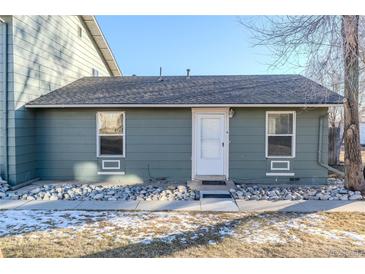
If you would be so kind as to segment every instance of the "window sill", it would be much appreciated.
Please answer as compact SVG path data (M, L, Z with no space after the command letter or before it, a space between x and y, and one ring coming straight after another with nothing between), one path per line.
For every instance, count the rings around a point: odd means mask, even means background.
M125 155L97 155L97 158L125 158Z
M295 158L295 156L266 156L266 159L291 159Z
M123 171L117 172L119 171L113 171L115 172L111 171L99 171L98 170L97 175L125 175L125 172Z
M291 177L295 176L295 173L281 173L269 172L271 173L266 173L266 176L275 176L273 177L277 176L276 177L280 176L287 177L285 176Z

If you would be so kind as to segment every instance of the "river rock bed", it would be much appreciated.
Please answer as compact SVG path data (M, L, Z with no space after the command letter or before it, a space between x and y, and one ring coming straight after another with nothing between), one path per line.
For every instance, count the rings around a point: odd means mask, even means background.
M365 197L358 191L351 191L344 188L343 180L339 179L328 179L328 185L294 186L284 185L280 186L266 185L238 184L236 189L231 189L231 194L235 199L252 200L363 200Z
M3 181L1 177L0 178L0 199L2 199L6 197L6 193L9 189L9 187L6 181Z
M199 200L199 193L182 184L175 184L165 183L127 186L115 185L76 184L74 183L37 185L33 186L27 190L21 189L14 191L10 191L8 186L5 181L0 181L0 199L13 200L92 200L106 201L127 200L143 200L147 201L156 200L166 201L177 200ZM236 189L231 189L231 193L234 199L253 200L365 200L365 196L358 191L350 191L344 188L343 180L339 179L328 179L329 185L313 185L309 186L299 185L295 186L289 185L270 185L236 184Z
M199 195L188 187L184 185L137 185L131 186L109 185L77 184L48 184L46 185L36 186L28 191L12 191L4 192L5 194L0 199L25 200L94 200L105 201L128 200L144 200L148 201L153 200L191 200L198 199Z

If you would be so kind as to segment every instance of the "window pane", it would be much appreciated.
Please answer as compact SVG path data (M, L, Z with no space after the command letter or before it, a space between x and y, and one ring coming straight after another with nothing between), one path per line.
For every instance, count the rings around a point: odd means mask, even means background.
M268 139L268 156L291 156L292 154L292 136L269 136Z
M123 136L100 136L100 154L103 155L123 155Z
M220 129L220 121L222 120L215 118L202 118L201 121L201 133L202 139L220 138L221 127Z
M268 117L268 133L271 134L292 134L293 132L293 114L269 114Z
M98 114L99 134L122 134L123 132L123 113L121 112L101 112L99 113Z

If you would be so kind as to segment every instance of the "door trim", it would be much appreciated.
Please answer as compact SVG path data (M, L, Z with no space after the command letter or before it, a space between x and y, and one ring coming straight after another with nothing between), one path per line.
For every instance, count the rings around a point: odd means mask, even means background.
M197 170L196 147L196 142L195 137L196 139L197 114L224 114L224 130L225 128L224 137L224 145L223 160L224 164L223 168L224 174L223 174L228 181L229 177L229 108L192 108L192 180L196 179L197 175L199 178L203 177L196 174Z

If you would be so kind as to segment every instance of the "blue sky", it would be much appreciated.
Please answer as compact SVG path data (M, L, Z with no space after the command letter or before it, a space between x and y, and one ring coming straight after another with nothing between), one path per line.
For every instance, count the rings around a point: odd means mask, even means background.
M98 21L124 75L159 75L159 66L163 66L163 75L185 75L187 67L191 69L191 75L257 74L280 73L297 73L300 71L287 65L270 70L269 65L272 61L271 52L264 47L253 47L251 38L248 30L238 23L238 16L97 16Z

